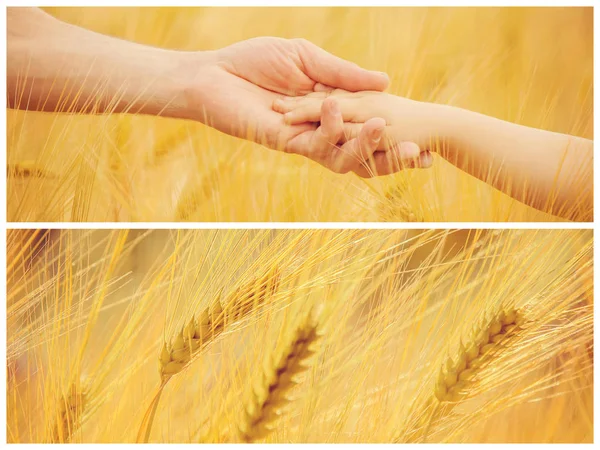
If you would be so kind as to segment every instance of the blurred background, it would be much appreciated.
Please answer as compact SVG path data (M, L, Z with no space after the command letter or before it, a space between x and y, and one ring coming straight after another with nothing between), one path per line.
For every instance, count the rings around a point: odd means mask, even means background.
M235 323L167 387L158 410L151 442L202 442L201 432L214 425L223 431L236 424L252 381L262 368L265 358L284 339L283 326L287 320L300 320L309 307L319 305L327 310L319 366L292 396L295 407L283 417L266 442L393 442L410 417L413 403L430 394L441 367L481 320L509 307L519 308L527 318L520 344L505 346L509 356L491 368L471 397L431 432L428 442L593 442L593 317L592 230L86 230L9 230L7 241L7 435L10 442L46 442L57 420L57 407L76 382L87 400L81 402L81 426L57 442L134 442L143 416L159 382L157 357L165 341L171 341L184 324L216 301L275 265L280 269L279 286L273 297L243 319ZM232 434L218 440L236 441Z
M200 124L180 120L118 115L91 117L8 111L8 218L12 221L164 221L183 220L206 221L512 221L555 220L516 202L436 157L433 170L413 171L366 181L351 175L339 176L301 157L285 155L222 134ZM49 13L66 21L103 33L159 47L187 50L215 49L256 36L303 37L333 53L367 68L387 72L391 77L390 92L418 100L450 104L533 127L592 138L593 8L203 8L46 8Z

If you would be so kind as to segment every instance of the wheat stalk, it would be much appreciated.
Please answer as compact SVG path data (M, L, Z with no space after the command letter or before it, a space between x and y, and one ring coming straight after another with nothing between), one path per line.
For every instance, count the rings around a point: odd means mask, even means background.
M67 393L62 395L58 403L55 422L51 429L47 442L51 443L67 443L80 425L80 419L87 402L86 395L76 383L73 383Z
M304 372L310 367L307 363L310 357L314 355L313 345L320 339L316 325L309 323L298 328L293 338L273 365L261 373L259 381L251 391L251 399L244 409L241 422L238 426L239 435L244 442L252 442L265 438L273 429L273 425L278 419L290 401L287 395L299 382L297 376Z

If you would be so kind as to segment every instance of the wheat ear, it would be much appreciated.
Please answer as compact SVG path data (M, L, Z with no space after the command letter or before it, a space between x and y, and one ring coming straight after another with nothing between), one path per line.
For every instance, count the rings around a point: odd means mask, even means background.
M220 295L211 307L205 309L197 318L193 317L183 329L175 336L170 345L164 344L159 357L161 377L164 383L171 377L181 371L208 343L212 341L223 332L226 326L242 319L252 311L255 310L277 291L279 285L280 273L276 266L271 270L261 277L236 289L224 302Z
M36 161L26 160L28 161L23 161L13 164L7 164L7 177L20 177L24 178L28 177L37 178L56 178L55 174L51 173L42 166L38 165Z
M424 218L420 211L416 211L405 199L408 196L406 183L390 186L383 195L383 199L379 200L378 210L380 220L388 222L389 221L418 222L424 221Z
M481 370L494 361L507 346L525 321L519 309L509 308L498 313L476 325L470 334L466 346L461 339L456 361L449 357L446 363L440 369L432 395L425 403L424 407L412 409L410 416L418 418L412 422L414 426L404 437L400 437L396 441L416 442L420 439L426 440L430 430L434 426L444 417L448 415L456 404L467 397L469 388L473 387Z
M139 429L136 442L148 442L152 426L163 389L171 377L181 372L204 348L224 331L226 326L242 319L248 314L260 306L278 290L280 278L280 269L275 265L271 270L260 277L236 289L229 295L227 300L223 301L220 294L211 306L202 311L198 318L192 317L186 326L175 336L170 345L164 343L159 356L159 369L161 381L156 393L145 414Z
M297 329L294 337L273 365L262 372L259 381L251 391L251 399L244 409L242 419L238 427L240 437L245 442L251 442L265 438L273 430L273 426L291 400L287 395L292 388L299 383L298 376L309 368L309 358L315 354L314 346L320 338L316 325L306 324Z
M76 383L73 383L68 393L62 395L59 401L54 425L52 426L48 440L49 443L67 443L80 424L80 419L86 404L86 394L80 389Z
M507 311L503 311L485 322L483 326L477 327L473 330L466 347L461 340L458 356L455 362L449 357L445 367L441 368L434 391L435 397L441 402L456 402L462 400L467 388L472 382L479 369L490 362L504 347L503 342L515 334L522 322L522 317L517 309L511 309Z

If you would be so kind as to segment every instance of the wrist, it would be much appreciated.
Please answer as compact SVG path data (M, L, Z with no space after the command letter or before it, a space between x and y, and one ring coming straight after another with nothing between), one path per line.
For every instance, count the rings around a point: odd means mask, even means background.
M443 150L453 145L454 140L452 123L456 108L445 105L413 100L397 96L390 96L394 104L391 109L395 112L391 118L391 124L394 131L395 139L401 141L409 141L417 143L421 148L433 151Z
M459 109L448 105L425 102L416 102L420 105L414 109L419 110L419 122L423 124L419 138L421 142L420 145L425 147L439 154L445 159L451 159L455 157L457 127L457 116L460 112Z
M131 58L129 62L133 74L139 75L130 77L143 85L136 88L142 92L137 101L139 105L137 109L140 113L180 119L193 119L189 102L189 92L193 89L197 89L200 80L199 74L204 71L209 63L208 52L188 52L146 47L135 49L130 53Z
M167 113L171 117L197 121L202 123L206 122L206 109L198 105L208 105L211 95L211 91L218 82L219 60L218 51L197 51L195 52L174 52L170 80L175 100Z

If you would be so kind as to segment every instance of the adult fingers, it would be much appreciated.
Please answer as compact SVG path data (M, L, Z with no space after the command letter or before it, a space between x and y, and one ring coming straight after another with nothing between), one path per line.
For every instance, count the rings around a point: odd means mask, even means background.
M324 85L354 91L368 90L383 91L389 86L389 79L388 75L382 72L371 71L364 69L353 63L340 58L331 54L319 47L304 39L300 39L296 41L298 45L300 58L306 74L313 80Z

